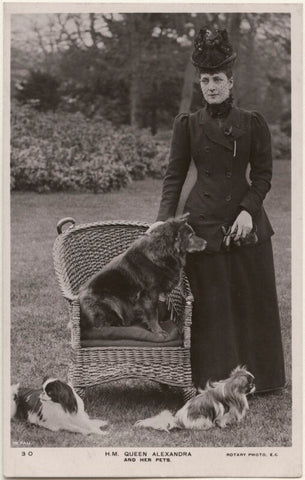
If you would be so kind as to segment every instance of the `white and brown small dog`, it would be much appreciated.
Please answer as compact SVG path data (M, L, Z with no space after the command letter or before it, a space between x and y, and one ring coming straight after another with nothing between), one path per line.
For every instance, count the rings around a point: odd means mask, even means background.
M84 408L83 400L79 396L71 385L54 378L45 378L41 389L20 388L19 384L11 386L11 418L18 420L28 421L30 423L44 427L52 431L65 430L86 435L93 433L103 435L108 433L100 429L107 426L107 422L97 419L90 419Z
M233 370L228 379L223 380L216 382L208 382L205 389L195 397L190 399L174 416L170 411L166 410L153 417L135 422L135 427L143 427L169 431L175 428L188 429L207 430L216 426L222 428L241 421L249 408L247 399L247 395L255 391L254 376L244 367L238 367Z

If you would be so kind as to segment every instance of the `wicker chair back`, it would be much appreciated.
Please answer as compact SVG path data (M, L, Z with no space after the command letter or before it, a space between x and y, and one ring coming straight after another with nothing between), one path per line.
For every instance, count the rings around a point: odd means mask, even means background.
M145 233L149 225L133 222L129 223L125 222L103 222L103 223L84 225L80 227L68 228L65 232L58 236L54 246L54 254L55 268L61 288L65 297L78 294L79 289L91 276L97 272L113 258L118 255L124 252L131 244L135 240Z

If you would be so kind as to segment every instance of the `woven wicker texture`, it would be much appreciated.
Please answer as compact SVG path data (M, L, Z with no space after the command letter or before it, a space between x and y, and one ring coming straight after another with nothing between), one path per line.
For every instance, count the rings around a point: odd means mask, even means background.
M69 369L69 379L75 387L82 388L124 378L143 378L183 388L186 399L195 394L192 384L190 362L190 331L193 299L187 279L184 274L181 283L170 295L168 303L172 319L177 323L179 330L183 333L184 347L103 347L81 348L80 341L80 310L78 298L78 292L81 285L97 272L114 257L126 250L135 239L144 234L149 225L137 222L115 221L117 222L101 222L76 226L67 229L56 238L54 245L53 253L55 270L61 291L64 297L68 301L71 326L71 342L72 348L71 363Z

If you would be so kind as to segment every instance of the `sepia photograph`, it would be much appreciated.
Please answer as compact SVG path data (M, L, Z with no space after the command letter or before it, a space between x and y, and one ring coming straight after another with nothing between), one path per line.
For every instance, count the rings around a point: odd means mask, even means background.
M301 205L295 222L291 199L301 194L301 136L300 123L302 102L292 102L296 89L302 90L301 59L301 5L208 5L152 6L57 4L6 4L4 21L7 35L4 68L6 149L4 154L7 238L5 308L4 350L9 367L4 385L7 428L5 462L7 476L113 476L217 476L301 476L301 349L301 276L293 273L301 262ZM92 451L97 464L87 465L83 452ZM65 466L53 460L70 455ZM51 458L43 468L43 458Z

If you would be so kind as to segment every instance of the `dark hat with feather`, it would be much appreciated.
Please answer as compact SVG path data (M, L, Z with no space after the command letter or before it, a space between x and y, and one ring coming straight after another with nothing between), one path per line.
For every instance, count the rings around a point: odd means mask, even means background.
M192 63L200 69L208 71L216 71L223 67L231 67L237 55L233 50L233 48L229 41L228 34L225 29L217 29L213 32L207 28L202 28L199 32L194 41L194 49L192 55Z

